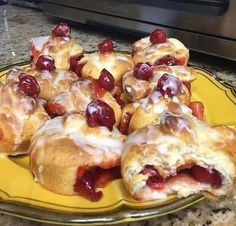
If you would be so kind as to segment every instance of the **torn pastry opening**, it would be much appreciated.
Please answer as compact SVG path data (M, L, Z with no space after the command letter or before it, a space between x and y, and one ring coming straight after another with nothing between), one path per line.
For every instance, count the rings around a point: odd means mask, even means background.
M211 186L214 189L219 189L222 185L222 174L215 169L203 167L193 163L194 164L190 164L182 165L177 168L175 174L164 177L161 176L157 169L153 168L155 167L151 165L145 165L140 174L143 174L148 176L146 181L146 185L152 189L157 190L163 190L167 188L167 186L170 186L178 180L180 180L188 183L192 183L197 182Z
M97 191L98 188L103 188L110 182L116 179L122 178L121 177L121 175L120 166L116 166L108 169L104 169L99 167L93 167L89 168L83 167L78 167L77 172L75 185L74 183L74 191L80 195L92 201L97 201L101 199L103 195L102 191Z

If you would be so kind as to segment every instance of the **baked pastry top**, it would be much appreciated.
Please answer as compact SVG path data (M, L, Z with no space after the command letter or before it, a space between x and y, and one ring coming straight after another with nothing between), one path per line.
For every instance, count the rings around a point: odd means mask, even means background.
M148 36L137 41L132 45L133 55L133 59L135 64L142 62L146 63L150 63L152 65L166 65L170 66L179 65L187 65L187 64L189 57L189 50L185 47L183 43L176 39L172 38L167 38L165 32L162 30L156 29ZM161 38L159 33L163 33ZM162 37L165 36L164 38Z
M174 114L170 112L166 112L161 116L160 123L147 126L137 130L132 134L128 136L122 155L122 174L125 185L128 190L136 199L144 201L146 200L161 199L171 194L176 194L180 197L185 197L197 193L206 191L215 196L225 195L232 190L235 182L236 174L236 148L236 133L232 130L224 126L218 126L212 127L192 116L187 114Z
M85 172L96 170L96 168L105 169L110 169L119 166L121 154L125 137L114 127L112 131L105 127L98 126L96 127L91 127L87 125L84 115L77 112L73 112L65 115L57 117L45 123L33 136L29 150L30 163L30 167L35 176L35 179L44 187L54 192L67 195L80 194L94 201L98 198L96 194L95 190L85 194L82 190L84 188L78 188L76 184Z
M30 44L32 59L32 64L35 65L40 55L48 55L52 57L55 61L56 68L61 69L69 69L70 67L70 58L75 56L79 56L83 54L84 50L83 49L80 45L76 43L76 40L72 37L70 35L70 29L67 24L63 23L59 23L59 24L55 26L50 36L33 38L30 40Z
M21 73L22 73L33 76L36 80L40 88L40 93L39 91L38 97L42 99L48 100L53 97L57 94L66 90L69 90L70 86L72 82L77 80L78 76L73 72L68 70L60 69L56 69L52 71L44 70L41 71L36 69L35 67L27 69L28 70L17 68L18 67L11 69L7 75L6 79L6 83L9 84L16 83L14 82L19 82L19 77Z
M27 153L30 139L33 134L49 117L44 109L43 105L46 104L41 100L37 100L30 96L26 95L19 90L18 83L13 84L9 85L0 84L0 134L0 153L4 155L16 155L23 154Z

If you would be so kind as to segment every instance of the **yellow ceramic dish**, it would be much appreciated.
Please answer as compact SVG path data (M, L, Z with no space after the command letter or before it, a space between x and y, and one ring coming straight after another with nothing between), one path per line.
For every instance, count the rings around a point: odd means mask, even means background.
M184 199L179 199L173 194L166 199L161 201L143 202L139 202L131 198L124 188L121 180L117 180L112 182L103 190L104 196L99 202L91 202L79 196L65 196L56 194L46 190L33 180L33 177L28 167L28 156L21 157L0 158L0 192L0 212L40 221L67 225L86 224L90 225L97 224L109 224L121 223L161 216L185 208L205 198L201 195L194 195ZM205 107L205 111L204 120L211 124L224 124L236 129L236 98L230 88L222 85L211 77L210 73L201 69L197 68L198 76L196 80L192 83L192 100L199 100L203 102ZM10 67L0 70L1 81L5 81L5 76ZM22 64L21 67L28 67L28 64Z

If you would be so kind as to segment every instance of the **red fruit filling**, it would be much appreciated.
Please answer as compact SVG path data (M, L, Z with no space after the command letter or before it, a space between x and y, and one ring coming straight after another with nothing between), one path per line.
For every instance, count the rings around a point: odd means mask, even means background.
M52 32L52 36L57 37L66 37L70 36L71 32L71 30L69 26L65 23L63 22L58 23L53 29Z
M150 35L150 41L154 44L165 43L167 39L167 36L165 31L160 29L157 29L153 31Z
M24 73L20 73L19 78L19 82L18 86L20 91L21 91L25 94L30 96L34 96L39 94L40 92L40 88L36 79L32 76Z
M39 56L39 57L35 66L36 66L36 69L42 71L42 70L53 71L55 68L55 62L53 58L51 56L47 55L43 55Z
M177 171L177 175L175 176L170 176L166 178L161 177L157 170L152 166L150 165L146 165L141 172L143 174L148 175L148 178L146 182L146 185L155 190L160 190L164 188L165 183L169 180L174 177L179 177L177 176L183 174L187 175L196 181L202 183L210 184L213 188L217 189L221 187L222 183L222 179L220 173L214 169L212 170L207 169L200 166L195 165L188 167L190 166L181 166Z
M98 83L100 86L101 87L108 91L112 90L113 88L114 90L115 84L115 80L111 73L105 69L103 69L100 74L98 81Z
M130 121L132 117L132 114L128 112L126 112L121 119L119 126L119 129L122 134L127 135L128 135L129 125Z
M156 61L154 65L157 66L162 65L173 66L178 65L178 62L176 58L172 56L168 55Z
M93 101L87 106L86 113L87 124L91 127L102 126L106 127L111 131L116 121L115 118L115 114L113 109L107 104L101 100L97 100L99 99Z
M101 54L102 53L108 53L113 52L113 44L112 40L106 39L108 40L105 40L98 44L98 48Z
M202 120L204 115L204 106L202 102L198 101L194 101L190 102L188 106L189 106L189 107L192 111L192 115L193 115L199 119Z
M150 79L152 77L153 73L153 71L149 64L145 63L137 63L139 64L135 65L133 73L134 77L138 78L136 79L146 80L146 81Z
M108 169L104 169L97 167L95 168L87 169L79 167L77 171L76 180L76 182L74 186L74 191L80 195L92 201L97 201L101 199L103 195L104 194L100 191L96 191L97 188L103 188L109 182L116 179L121 178L120 167L115 167Z
M45 108L45 109L49 115L53 118L57 116L61 116L63 115L67 112L65 107L63 106L58 103L47 103L44 108Z
M182 91L183 85L180 79L172 75L168 74L163 74L161 78L158 81L156 90L158 91L164 96L166 95L170 97L176 95Z
M87 63L85 62L81 63L80 61L83 57L83 55L78 55L80 56L74 56L70 57L70 70L74 72L79 76L77 77L81 77L81 73L83 66Z

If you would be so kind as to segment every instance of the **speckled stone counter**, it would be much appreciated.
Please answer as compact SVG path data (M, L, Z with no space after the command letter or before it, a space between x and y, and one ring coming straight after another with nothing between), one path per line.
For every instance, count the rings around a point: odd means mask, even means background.
M0 8L0 69L8 65L15 64L29 60L29 55L28 40L33 37L48 35L55 23L55 20L46 17L42 12L33 10L6 5L2 5ZM131 223L125 225L136 226L161 225L165 226L172 225L179 226L196 225L215 225L227 225L232 226L236 225L236 191L228 197L225 197L218 201L204 201L183 211L160 218L155 218L148 221ZM116 50L130 50L130 45L137 37L104 30L97 28L87 27L72 22L72 34L83 47L89 51L96 49L97 43L106 38L110 38L114 41ZM236 63L218 58L192 52L190 64L200 66L213 73L216 78L223 84L230 84L236 91ZM0 214L0 226L30 226L45 226L49 224L34 222Z

